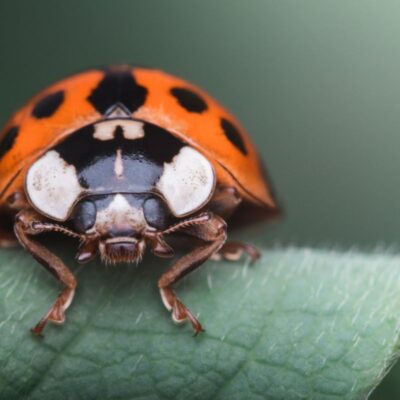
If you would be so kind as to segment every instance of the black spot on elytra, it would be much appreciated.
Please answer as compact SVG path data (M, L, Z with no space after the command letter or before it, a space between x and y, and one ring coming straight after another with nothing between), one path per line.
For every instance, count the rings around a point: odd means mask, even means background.
M43 118L47 118L53 115L64 101L64 91L60 91L53 93L46 96L37 102L32 111L33 116L39 119Z
M175 97L179 104L189 112L201 113L207 110L208 106L204 99L198 94L186 88L175 87L170 90L171 94Z
M3 138L0 143L0 158L2 158L12 147L15 141L17 136L18 136L19 128L18 126L13 126L15 127L12 127L7 131L3 137Z
M227 138L243 155L247 155L247 150L244 142L239 132L239 131L231 122L224 118L221 118L221 126Z
M117 104L121 104L132 113L142 106L146 99L147 93L147 89L136 82L131 70L108 70L100 83L92 92L88 99L88 100L98 112L104 115Z

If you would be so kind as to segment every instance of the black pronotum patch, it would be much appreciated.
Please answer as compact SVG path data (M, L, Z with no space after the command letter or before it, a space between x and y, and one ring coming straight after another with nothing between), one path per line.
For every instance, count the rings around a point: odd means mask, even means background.
M237 128L231 122L224 118L221 118L221 126L227 138L243 155L247 155L247 150L244 142Z
M18 126L14 126L9 129L5 134L3 138L0 143L0 158L2 158L12 147L15 141L19 131L19 127Z
M59 91L48 95L37 102L32 111L32 115L38 119L51 117L57 110L64 101L64 91Z
M104 141L93 138L95 129L94 125L87 126L75 132L54 148L67 163L75 166L81 186L97 193L98 191L110 193L145 193L152 190L162 174L165 163L169 163L177 155L184 144L167 131L152 124L144 124L143 128L145 133L143 138L132 140L124 138L122 127L117 126L113 139ZM117 177L114 170L116 155L120 148L124 164L124 172L122 177Z
M207 110L208 106L204 99L198 94L186 88L175 87L170 90L171 94L175 97L179 104L189 112L201 113Z
M104 77L88 98L88 100L98 112L103 115L107 113L108 110L117 104L121 104L132 113L141 107L145 102L147 94L147 89L144 87L138 84L134 78L131 70L122 71L120 70L110 70L106 72Z

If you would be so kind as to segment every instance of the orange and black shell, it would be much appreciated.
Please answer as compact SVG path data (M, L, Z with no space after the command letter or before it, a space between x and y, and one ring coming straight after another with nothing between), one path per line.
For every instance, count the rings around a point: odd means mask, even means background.
M121 107L129 112L133 119L144 121L162 128L201 153L213 164L218 184L235 187L247 204L271 210L277 208L256 150L247 134L236 119L215 100L203 91L189 82L156 69L125 66L117 66L102 70L89 70L67 78L45 89L32 99L9 120L0 134L0 207L4 204L9 195L19 190L23 190L26 173L31 164L47 151L81 128L101 120L115 107Z

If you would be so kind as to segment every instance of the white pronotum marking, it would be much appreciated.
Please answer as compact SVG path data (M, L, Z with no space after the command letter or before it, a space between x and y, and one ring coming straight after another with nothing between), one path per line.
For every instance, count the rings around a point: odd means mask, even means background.
M122 128L124 138L130 140L135 140L144 137L143 123L138 121L131 120L125 119L117 119L111 120L102 121L96 124L95 125L95 131L93 135L94 138L102 141L106 141L114 139L116 130L118 126Z
M122 177L124 172L124 168L122 154L122 150L120 149L118 149L116 155L115 163L114 166L114 170L117 177L120 178Z
M98 212L97 214L95 226L98 231L108 231L109 228L117 227L121 229L126 228L135 228L139 230L144 227L147 227L147 223L144 217L143 210L138 208L132 207L124 196L120 194L116 194L108 207Z
M131 140L135 140L141 138L143 138L145 134L143 127L143 123L136 121L126 120L121 126L123 129L123 135L126 139Z
M176 216L183 216L193 212L201 208L210 199L215 187L215 174L212 166L206 157L191 147L185 146L180 151L169 164L164 164L164 171L156 186L166 199L171 210Z
M32 204L37 210L50 217L56 220L62 221L66 220L75 202L83 190L79 183L75 167L66 163L55 150L51 150L38 160L29 168L26 178L26 191Z
M114 138L114 134L116 126L115 121L113 120L111 121L102 122L95 124L95 130L93 134L94 138L102 141L106 141L111 140Z

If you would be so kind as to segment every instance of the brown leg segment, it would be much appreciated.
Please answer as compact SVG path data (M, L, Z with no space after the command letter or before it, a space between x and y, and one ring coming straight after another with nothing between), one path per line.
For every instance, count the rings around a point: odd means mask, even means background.
M23 208L28 206L27 200L22 192L15 192L7 197L4 205L0 210L0 247L5 248L17 247L19 243L13 231L13 226L15 214Z
M15 229L15 233L22 246L26 248L39 263L40 263L62 283L66 286L60 293L55 302L51 308L31 331L40 336L48 320L61 325L65 320L65 312L73 300L76 286L76 279L64 263L56 256L46 248L30 238L28 236L38 234L44 231L52 230L50 224L44 224L38 219L36 214L30 211L23 211L16 217Z
M235 188L226 186L217 187L217 188L213 197L208 206L211 211L226 220L231 216L236 209L241 203L242 199L240 195Z
M167 309L172 312L172 317L174 321L179 323L190 320L196 335L203 330L201 324L190 311L179 299L171 288L173 284L198 267L208 259L223 246L226 239L226 224L220 217L210 214L210 218L199 225L195 225L187 228L186 232L200 239L207 243L196 248L186 255L181 258L167 271L162 275L158 282L159 287L162 300Z
M259 259L261 255L257 248L250 244L237 241L230 241L225 243L218 253L215 253L211 259L218 261L222 259L230 261L236 261L240 259L244 254L248 255L252 264Z
M222 186L217 188L212 200L209 205L210 209L215 213L225 219L231 216L236 209L241 204L242 200L241 196L235 188L226 186ZM230 241L225 243L218 253L215 253L211 258L215 260L225 259L231 261L236 261L240 259L244 253L250 256L251 262L254 262L260 258L260 253L255 247L249 244L236 241Z

